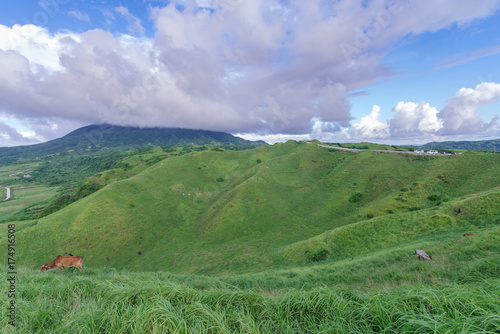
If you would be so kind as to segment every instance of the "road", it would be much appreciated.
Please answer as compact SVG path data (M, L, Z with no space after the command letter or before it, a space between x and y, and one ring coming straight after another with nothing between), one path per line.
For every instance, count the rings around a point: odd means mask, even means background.
M373 150L353 149L340 147L330 146L318 144L318 146L328 148L353 152L371 151L375 152L392 153L403 154L407 154L421 156L443 156L446 154L435 154L421 153L417 153L410 151L403 151L383 150ZM445 155L449 155L451 154L447 154Z

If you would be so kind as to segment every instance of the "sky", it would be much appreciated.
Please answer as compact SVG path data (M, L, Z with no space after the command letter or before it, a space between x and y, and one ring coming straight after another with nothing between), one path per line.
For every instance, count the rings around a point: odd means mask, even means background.
M325 142L370 142L394 144L422 144L432 141L500 139L500 0L304 0L140 0L118 1L96 0L19 0L0 3L0 146L28 145L58 138L82 126L107 123L117 125L147 127L176 127L227 132L248 139L273 143L292 139L301 140L318 139Z

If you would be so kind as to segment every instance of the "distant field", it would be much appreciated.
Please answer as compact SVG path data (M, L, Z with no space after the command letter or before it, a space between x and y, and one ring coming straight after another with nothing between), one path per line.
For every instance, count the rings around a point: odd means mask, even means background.
M46 185L36 184L31 177L24 178L24 175L31 175L33 171L39 164L37 163L1 166L0 167L0 223L7 220L10 220L12 215L24 209L35 205L38 203L48 202L51 198L57 194L56 187ZM11 199L4 201L7 187L11 189Z
M10 215L12 215L24 209L32 206L36 206L37 203L45 203L57 194L57 188L48 186L38 185L12 184L10 186L12 199L7 201L3 201L5 198L5 190L0 191L1 200L0 201L0 222L8 220Z
M4 186L10 184L11 182L15 182L16 178L22 177L25 174L21 174L24 172L30 174L39 163L29 163L31 164L10 165L4 166L0 166L0 185ZM12 175L16 173L18 175Z

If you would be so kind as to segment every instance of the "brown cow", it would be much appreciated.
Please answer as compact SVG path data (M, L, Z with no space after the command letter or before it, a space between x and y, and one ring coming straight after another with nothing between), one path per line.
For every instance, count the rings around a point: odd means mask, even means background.
M473 236L473 234L467 233L462 236L466 237Z
M54 270L58 268L62 271L63 271L63 267L67 267L68 268L72 267L76 267L82 270L83 258L84 257L78 256L64 256L58 255L53 261L47 264L42 265L39 271L40 272L49 271Z

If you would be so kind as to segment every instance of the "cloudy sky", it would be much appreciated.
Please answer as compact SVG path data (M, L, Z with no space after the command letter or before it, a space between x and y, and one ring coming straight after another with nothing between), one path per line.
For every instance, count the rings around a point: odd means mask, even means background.
M84 125L105 123L146 127L159 126L224 131L250 139L263 139L271 143L288 139L318 139L329 142L355 142L366 141L397 144L425 143L430 141L491 139L500 137L500 0L226 0L141 0L119 1L95 0L19 0L0 3L0 146L26 145L56 138Z

